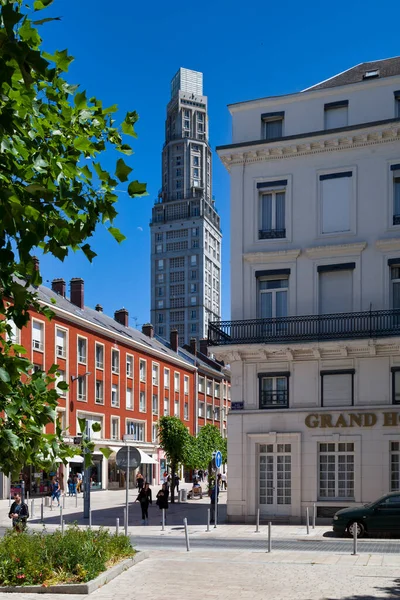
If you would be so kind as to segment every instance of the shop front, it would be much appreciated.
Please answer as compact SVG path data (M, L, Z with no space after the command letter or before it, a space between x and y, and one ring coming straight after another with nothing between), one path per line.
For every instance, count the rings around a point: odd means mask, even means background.
M136 477L139 472L143 475L144 480L150 483L151 486L157 483L157 478L158 463L155 457L150 453L148 453L135 446L131 446L139 451L141 459L141 463L139 467L131 470L129 484L130 489L136 488ZM117 454L122 446L120 447L109 447L113 451L108 460L108 489L122 489L126 488L126 474L125 470L118 467L117 462Z

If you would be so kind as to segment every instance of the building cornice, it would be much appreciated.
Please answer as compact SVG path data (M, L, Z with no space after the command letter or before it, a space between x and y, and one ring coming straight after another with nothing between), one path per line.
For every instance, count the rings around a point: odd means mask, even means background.
M367 244L366 242L357 243L334 245L320 246L308 248L304 250L305 255L310 258L327 258L339 256L358 255L366 248Z
M261 252L252 252L243 254L243 258L246 262L255 263L285 262L293 261L301 254L301 249L292 249L288 250L273 251Z
M400 119L393 119L389 120L357 126L351 126L330 132L324 131L313 132L287 137L275 142L269 142L265 140L258 140L218 147L217 151L224 166L230 171L231 166L255 163L265 161L311 155L325 152L340 151L396 141L400 139Z
M389 239L385 239L377 240L375 244L377 248L378 249L382 251L393 251L400 250L400 238L393 238Z

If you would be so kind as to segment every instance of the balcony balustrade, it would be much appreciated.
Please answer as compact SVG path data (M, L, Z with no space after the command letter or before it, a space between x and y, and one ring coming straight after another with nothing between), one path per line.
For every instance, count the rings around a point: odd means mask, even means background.
M217 321L209 324L208 333L208 343L212 346L247 344L276 344L292 342L316 341L371 338L400 336L400 309L386 310L318 315L298 316L264 319L258 319L235 321Z
M261 409L286 408L289 406L288 401L288 392L283 390L279 391L267 391L263 390L260 392L259 405L260 410Z

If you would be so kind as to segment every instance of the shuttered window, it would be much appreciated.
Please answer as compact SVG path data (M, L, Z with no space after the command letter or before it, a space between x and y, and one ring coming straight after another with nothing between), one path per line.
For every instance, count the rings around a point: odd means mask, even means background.
M332 129L344 127L348 126L348 107L346 103L342 105L334 103L336 105L325 105L325 129Z
M319 273L319 314L328 314L352 312L353 308L353 270L335 270Z
M350 213L353 187L352 176L352 172L346 172L342 173L336 173L329 175L320 175L320 194L322 221L322 233L337 233L351 231L351 222Z
M353 406L353 381L354 373L353 369L348 371L338 372L335 373L321 372L321 405L325 407L332 407Z

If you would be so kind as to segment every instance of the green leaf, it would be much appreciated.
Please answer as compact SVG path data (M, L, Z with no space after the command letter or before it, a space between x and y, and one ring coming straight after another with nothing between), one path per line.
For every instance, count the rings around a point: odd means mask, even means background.
M85 469L86 469L93 465L93 462L92 457L90 453L85 453L84 456L84 465Z
M89 244L86 244L82 246L81 249L90 262L92 262L93 258L97 256L97 252L96 254L91 248Z
M53 3L54 0L35 0L34 5L34 10L37 11L41 10L49 6Z
M101 430L101 424L99 423L94 422L92 425L92 428L93 432L100 432Z
M135 180L130 183L128 187L128 194L132 197L148 195L146 187L148 187L143 183L138 182L140 181Z
M23 18L23 14L14 9L14 2L9 2L1 7L1 16L7 33L11 38L13 35L13 29L16 24Z
M15 352L19 354L27 354L27 350L21 345L17 344L13 344L12 346L14 351Z
M80 110L87 107L87 103L86 92L84 91L76 94L74 98L74 104L77 109Z
M53 59L56 64L57 68L64 72L67 72L70 64L74 59L73 57L68 55L68 51L65 49L66 50L59 51L57 50L54 55Z
M79 429L82 434L85 433L86 429L86 419L84 418L78 418Z
M49 18L45 18L38 20L33 21L33 24L39 26L40 26L48 22L56 21L60 21L63 19L60 17L52 17L54 18L47 17Z
M108 230L117 242L120 243L126 239L126 236L123 235L118 228L113 227L109 227Z
M0 380L1 380L6 383L7 383L10 381L10 377L7 371L2 367L0 367Z
M13 433L10 429L3 429L2 432L9 446L10 446L14 449L17 449L19 445L19 440L18 436Z
M102 453L107 460L113 452L114 451L109 448L105 447L103 448L99 448L100 452L102 452Z
M61 381L57 383L57 388L61 390L66 391L70 388L69 387L68 383L64 381Z
M118 147L118 150L126 155L132 155L133 153L133 151L131 147L127 144L122 144L122 145Z
M128 177L130 173L131 173L133 169L127 165L126 164L122 158L119 158L117 162L115 174L118 179L122 182L128 181Z
M88 138L86 137L79 137L74 140L73 144L75 148L83 152L88 151L92 149L92 145Z

